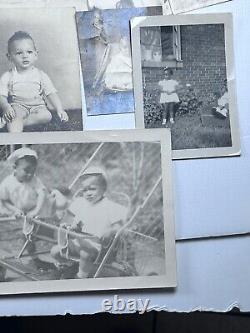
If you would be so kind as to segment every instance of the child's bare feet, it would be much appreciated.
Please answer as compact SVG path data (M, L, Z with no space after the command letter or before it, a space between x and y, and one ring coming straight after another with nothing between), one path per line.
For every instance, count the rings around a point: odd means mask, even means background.
M57 113L59 117L62 122L67 122L69 120L68 115L66 112L67 111L62 110L64 111L57 112Z

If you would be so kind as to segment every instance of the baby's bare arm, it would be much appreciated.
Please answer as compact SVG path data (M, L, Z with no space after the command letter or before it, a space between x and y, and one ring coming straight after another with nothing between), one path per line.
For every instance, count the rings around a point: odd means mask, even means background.
M7 209L9 211L14 215L16 216L20 216L24 214L23 213L20 209L16 207L8 201L4 200L0 201L2 202L3 207Z
M33 218L39 215L39 213L41 210L46 198L46 195L45 190L41 189L43 190L39 190L37 199L37 203L35 207L30 211L29 212L27 215L29 218Z
M57 93L52 93L47 96L47 97L49 101L55 109L58 115L62 122L63 121L68 121L68 116L64 109L63 108L61 101Z
M10 121L14 119L16 115L14 110L8 102L7 97L5 96L0 95L0 109L3 111L3 115L6 120L6 121Z

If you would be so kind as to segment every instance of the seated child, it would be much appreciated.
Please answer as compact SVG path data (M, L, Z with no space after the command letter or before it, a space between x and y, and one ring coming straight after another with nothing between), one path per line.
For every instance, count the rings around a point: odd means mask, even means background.
M127 208L108 199L105 195L107 188L107 181L104 172L100 168L92 167L85 171L80 178L81 184L81 196L74 198L68 210L68 213L65 220L69 230L79 231L86 234L86 239L82 237L68 240L68 255L80 257L79 270L77 276L79 278L84 278L88 277L94 262L98 255L104 241L111 239L121 226L127 215ZM67 261L65 256L60 245L57 245L52 248L51 253L52 257L57 261L59 266Z
M56 90L48 75L34 66L38 58L38 52L36 48L35 43L31 36L27 33L22 31L17 31L8 41L8 52L7 56L11 64L12 68L1 76L0 81L0 109L3 115L0 121L0 127L2 128L6 125L9 132L22 132L24 127L34 125L50 123L52 117L46 105L46 99L56 111L61 121L68 121L68 115L63 109L62 105Z
M37 166L38 158L37 153L33 150L29 148L21 148L16 150L8 157L8 161L14 165L14 172L5 178L0 185L0 199L3 206L9 211L9 215L14 215L18 217L25 215L30 218L33 218L37 216L42 208L45 198L46 188L35 174Z
M9 216L16 216L17 219L21 221L26 221L23 226L23 232L24 236L27 236L32 226L29 222L29 220L34 218L41 214L44 209L44 207L46 196L46 189L40 179L35 175L38 159L37 153L33 150L29 148L21 148L16 150L8 157L8 161L14 165L14 172L5 178L0 185L0 196L1 206L7 211ZM27 247L28 253L32 255L34 253L35 249L34 243L30 243ZM26 237L22 238L26 241Z
M163 110L162 125L166 126L168 117L169 115L169 120L172 125L174 122L175 110L176 104L180 102L177 92L179 84L177 81L172 78L173 76L173 70L169 68L164 68L164 71L165 75L164 79L159 82L160 92L161 90L160 98L160 102L162 105Z
M228 114L229 104L229 97L227 89L226 84L223 87L222 96L218 99L217 103L217 107L214 107L213 110L214 114L220 117L221 118L227 118Z

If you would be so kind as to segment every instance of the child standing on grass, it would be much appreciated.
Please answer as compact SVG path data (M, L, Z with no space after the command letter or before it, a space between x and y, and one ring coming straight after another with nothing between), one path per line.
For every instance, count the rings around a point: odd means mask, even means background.
M27 33L22 31L17 31L8 41L8 52L7 56L12 66L11 70L3 74L0 79L0 109L3 115L0 121L0 127L3 128L6 124L8 132L22 132L24 127L34 125L45 124L51 121L52 116L47 107L45 100L48 100L57 113L61 121L68 121L68 116L62 106L60 99L54 86L47 74L34 66L38 58L38 52L36 48L35 43L31 36Z
M162 105L163 112L162 121L162 125L166 126L168 115L169 117L170 123L173 124L174 122L174 116L176 104L180 101L178 96L177 91L179 84L177 81L172 78L173 76L173 70L169 68L164 68L164 71L165 75L164 79L159 82L160 92L161 90L160 98L160 102Z
M79 269L77 276L79 278L87 278L102 247L102 245L112 238L116 232L120 229L127 216L127 208L108 199L105 194L107 189L107 181L103 170L97 167L93 167L86 170L81 177L81 196L74 199L69 207L68 213L65 219L66 224L69 230L78 231L85 233L92 237L73 239L69 239L68 244L68 255L80 257ZM51 253L52 257L58 262L58 266L63 265L67 260L62 252L62 248L59 244L52 248Z

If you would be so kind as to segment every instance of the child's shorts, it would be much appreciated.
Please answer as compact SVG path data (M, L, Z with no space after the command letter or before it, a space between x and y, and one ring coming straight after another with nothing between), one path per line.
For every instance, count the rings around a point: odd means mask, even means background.
M41 104L43 105L32 106L24 104L16 103L11 103L11 105L15 112L17 113L18 117L21 117L22 119L26 119L32 114L37 114L41 115L42 114L51 116L51 114L47 108L46 105Z

